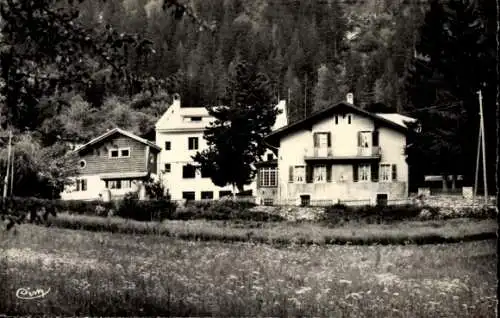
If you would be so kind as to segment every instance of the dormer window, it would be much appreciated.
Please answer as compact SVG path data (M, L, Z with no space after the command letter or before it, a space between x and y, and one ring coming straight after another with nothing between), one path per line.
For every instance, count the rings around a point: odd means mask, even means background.
M189 119L193 122L197 122L202 121L202 117L196 116L198 117L192 117Z

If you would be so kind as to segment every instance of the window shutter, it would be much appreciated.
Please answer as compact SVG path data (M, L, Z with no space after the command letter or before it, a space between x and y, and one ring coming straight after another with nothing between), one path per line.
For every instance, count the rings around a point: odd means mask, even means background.
M380 131L376 130L374 132L373 130L372 137L372 144L374 147L378 147L379 145L379 132Z
M329 133L331 132L327 133L327 146L330 147L331 147L331 133Z
M358 147L361 147L362 142L361 139L361 132L358 132Z
M257 171L257 187L260 187L261 185L261 174L262 168L259 168Z
M359 165L355 164L353 166L353 180L354 182L358 182L358 166Z
M371 168L371 181L374 182L378 182L379 172L379 165L376 163L372 163Z
M392 164L392 181L397 181L397 168L396 164Z
M289 166L289 183L293 183L293 171L294 167L293 166Z
M312 183L313 179L313 167L311 165L307 165L306 168L306 182L308 183Z
M318 133L313 133L314 145L315 148L319 146L319 144Z
M326 170L327 177L326 175L327 182L331 182L332 180L332 167L331 165L327 165Z

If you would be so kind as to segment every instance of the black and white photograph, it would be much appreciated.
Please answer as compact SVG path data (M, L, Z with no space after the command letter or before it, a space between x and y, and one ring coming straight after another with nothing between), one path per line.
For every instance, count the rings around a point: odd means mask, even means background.
M497 317L498 260L499 100L499 0L0 0L0 317L460 317L489 318Z

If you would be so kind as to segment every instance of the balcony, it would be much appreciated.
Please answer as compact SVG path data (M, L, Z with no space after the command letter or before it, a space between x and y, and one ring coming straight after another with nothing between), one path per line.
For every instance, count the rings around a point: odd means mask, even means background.
M377 146L372 147L357 147L355 152L353 153L346 152L344 151L336 153L334 149L330 147L324 148L319 148L305 149L304 154L304 161L342 161L365 160L381 160L381 149Z

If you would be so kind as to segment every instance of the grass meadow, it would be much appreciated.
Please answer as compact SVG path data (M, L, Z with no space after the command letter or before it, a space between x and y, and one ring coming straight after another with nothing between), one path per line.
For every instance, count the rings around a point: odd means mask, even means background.
M156 316L292 316L359 317L495 317L496 297L496 240L436 245L369 245L361 246L339 245L290 245L278 248L266 244L210 242L181 240L161 235L138 235L41 227L26 224L19 227L16 234L9 232L1 232L0 269L0 313L15 315ZM50 288L50 292L43 298L27 300L15 298L18 288Z
M376 242L383 244L432 243L458 242L479 239L496 238L497 222L493 219L483 219L459 218L446 220L402 221L385 224L368 224L357 221L346 222L335 226L329 226L316 222L274 222L195 220L184 221L178 220L166 220L162 222L141 222L115 217L106 218L82 215L71 215L62 213L51 221L52 226L61 228L131 234L153 234L189 240L210 240L228 242L255 242L276 245L303 244L372 244Z

